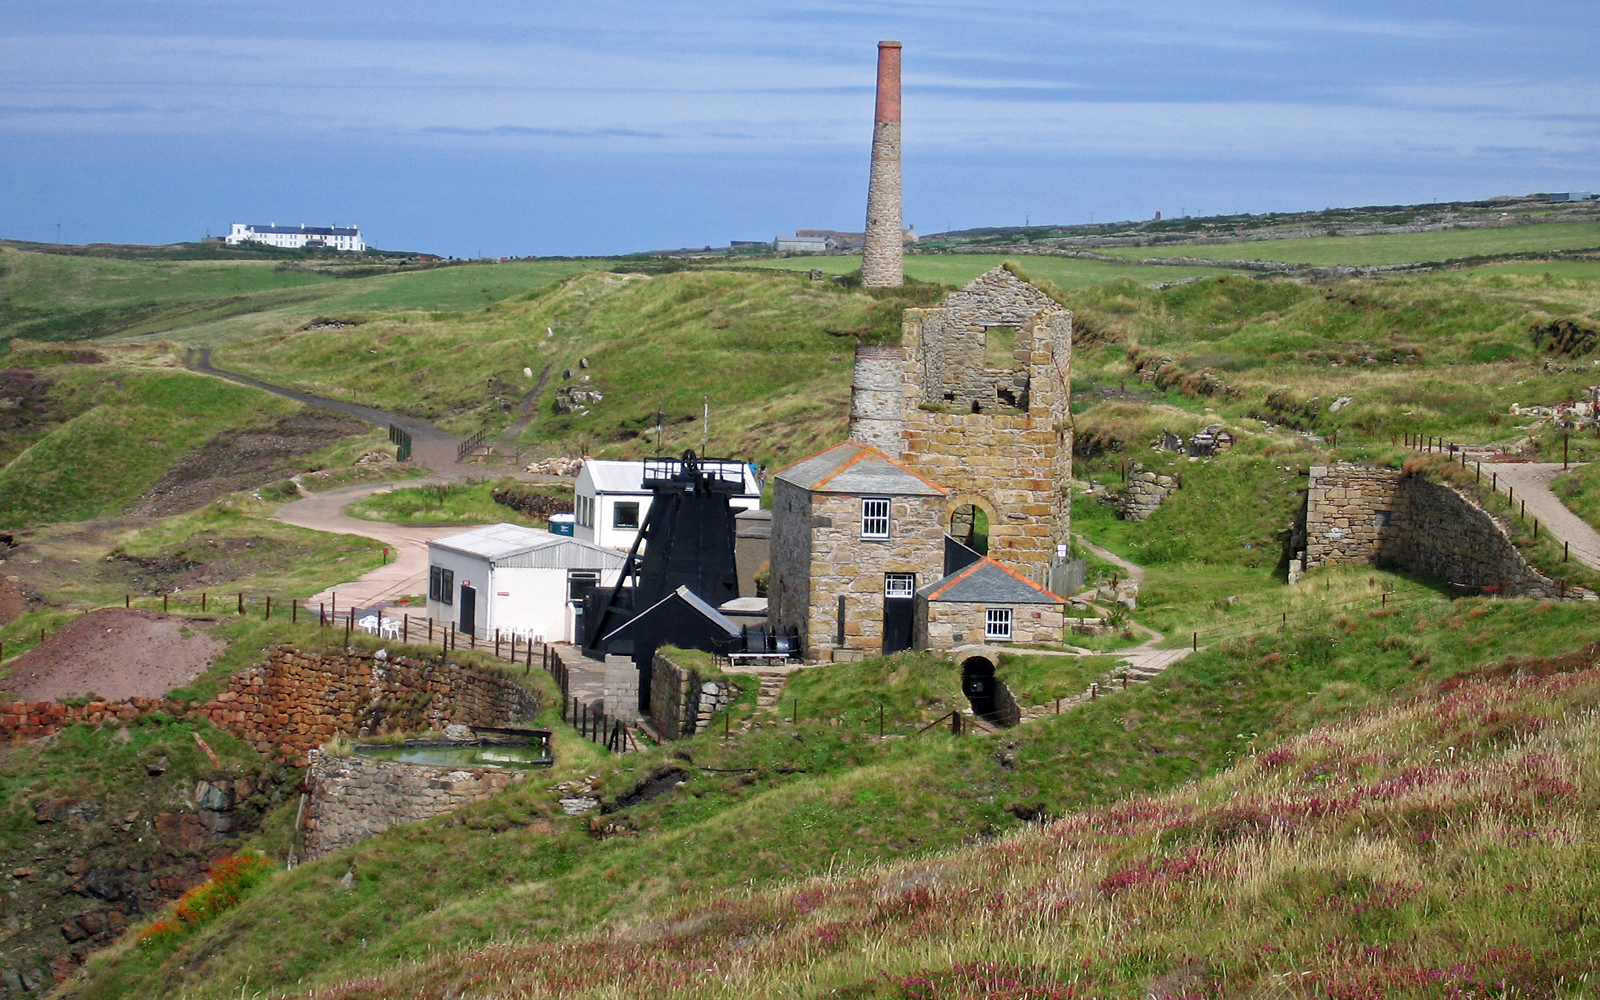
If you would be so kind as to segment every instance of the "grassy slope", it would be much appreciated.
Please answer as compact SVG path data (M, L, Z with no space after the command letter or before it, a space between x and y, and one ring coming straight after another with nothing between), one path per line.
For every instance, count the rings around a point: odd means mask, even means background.
M1552 489L1566 506L1592 526L1600 526L1600 464L1592 463L1572 470L1557 477L1551 483Z
M660 276L588 274L523 298L469 313L377 317L354 329L282 336L228 347L216 361L264 378L412 412L463 431L508 425L544 370L551 373L524 441L553 450L575 450L583 443L609 454L633 455L655 450L654 422L658 407L666 413L665 451L699 446L701 403L710 397L712 452L744 455L766 463L809 452L843 437L855 337L825 332L869 329L890 303L859 291L813 284L799 276L709 270ZM556 415L551 407L565 368L587 376L608 395L590 416Z
M88 997L140 992L159 979L196 997L234 995L248 973L254 988L340 981L497 938L559 939L602 926L626 939L693 899L884 859L919 857L1017 826L1012 806L1057 813L1178 786L1331 716L1385 703L1434 682L1507 656L1555 654L1600 637L1600 611L1588 606L1448 601L1414 587L1403 605L1307 620L1297 630L1232 641L1180 662L1151 684L1113 692L1081 709L990 738L930 735L876 741L876 712L862 713L885 689L856 687L901 671L909 697L887 694L891 732L933 716L956 689L955 667L913 657L809 670L800 727L761 715L752 731L724 744L719 731L641 755L605 759L558 728L558 770L541 780L440 821L399 829L286 875L182 951L107 958ZM594 840L585 821L560 816L550 782L593 773L609 799L664 763L690 767L688 782L676 796L605 817L616 835ZM333 885L347 869L357 872L356 890L342 894ZM440 865L441 857L471 857L472 865ZM755 768L748 775L700 768Z
M1225 277L1160 292L1124 280L1070 294L1081 344L1075 364L1075 384L1080 391L1095 384L1129 384L1129 358L1173 361L1156 386L1192 386L1201 373L1210 372L1229 387L1209 402L1225 414L1262 416L1271 420L1387 441L1401 432L1454 435L1459 440L1497 441L1508 433L1503 416L1513 402L1548 404L1582 395L1593 379L1586 354L1579 365L1558 356L1559 372L1545 372L1534 329L1562 320L1591 330L1600 326L1600 281L1468 271L1342 283L1325 289L1288 282ZM1334 415L1327 407L1337 396L1352 396L1353 403ZM1280 388L1286 392L1279 401L1267 398Z
M487 263L342 279L299 263L284 267L272 260L183 261L135 260L36 253L0 246L0 345L12 338L51 341L109 336L124 340L170 336L200 347L231 338L296 327L316 316L347 311L448 310L483 307L595 265L579 261L523 261Z
M318 1000L433 997L450 990L528 997L712 997L1013 998L1101 996L1590 997L1594 949L1600 938L1588 911L1599 888L1594 855L1600 799L1600 672L1590 671L1524 684L1488 681L1319 729L1270 750L1251 746L1231 771L1166 796L1139 798L1074 814L1058 824L916 863L854 867L742 897L674 902L654 907L624 933L570 934L548 943L505 943L466 954L438 953L421 966L314 992Z
M1274 240L1203 246L1175 246L1117 249L1109 252L1130 258L1188 256L1221 259L1265 260L1324 265L1375 265L1447 260L1496 254L1595 248L1600 246L1600 223L1549 223L1407 234Z
M0 528L112 515L157 480L183 453L225 427L262 426L296 409L298 405L268 394L215 379L181 373L117 369L77 386L92 398L93 405L37 441L0 470Z

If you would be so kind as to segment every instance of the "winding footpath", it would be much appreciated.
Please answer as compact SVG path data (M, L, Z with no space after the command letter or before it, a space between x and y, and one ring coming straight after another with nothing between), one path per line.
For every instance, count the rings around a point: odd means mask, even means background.
M1560 463L1483 463L1482 474L1494 484L1498 492L1511 494L1515 503L1526 503L1528 512L1558 541L1570 545L1570 555L1592 569L1600 570L1600 532L1572 512L1550 489L1551 480L1566 471ZM1570 468L1578 467L1583 463L1571 463Z

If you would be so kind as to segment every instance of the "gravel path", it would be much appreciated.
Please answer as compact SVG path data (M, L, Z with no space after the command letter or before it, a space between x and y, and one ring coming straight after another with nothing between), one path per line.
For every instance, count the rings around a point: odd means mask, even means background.
M405 596L426 593L428 568L427 541L471 530L471 526L418 527L363 520L345 515L344 509L347 505L394 486L414 486L443 481L445 476L407 481L397 484L367 484L331 490L287 504L279 509L275 516L284 522L309 529L371 538L388 545L391 550L391 562L350 582L338 584L304 602L309 609L325 602L329 607L367 609Z
M1482 467L1485 478L1493 476L1499 492L1512 494L1514 503L1526 502L1528 514L1538 519L1542 530L1547 530L1556 540L1570 544L1570 555L1593 569L1600 570L1600 533L1566 507L1550 489L1551 480L1565 471L1560 463L1485 463Z

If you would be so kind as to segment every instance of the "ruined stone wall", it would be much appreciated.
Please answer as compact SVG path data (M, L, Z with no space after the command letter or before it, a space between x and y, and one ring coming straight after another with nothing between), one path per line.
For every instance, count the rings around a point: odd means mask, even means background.
M827 659L837 647L876 655L882 648L883 589L885 573L912 573L919 587L943 576L943 545L946 506L944 497L893 497L891 501L891 538L883 540L861 538L861 497L848 495L816 494L813 501L809 577L810 597L801 637L808 659ZM844 597L844 643L838 644L838 599Z
M29 739L50 734L76 722L95 724L157 711L199 715L250 744L263 755L278 755L296 766L305 766L308 752L339 734L362 735L440 728L449 723L488 726L532 717L539 707L535 696L508 676L451 662L440 657L380 659L366 650L341 654L303 653L288 644L272 649L266 662L233 675L227 689L199 707L157 699L131 699L123 703L92 702L82 706L42 703L0 705L0 739Z
M650 713L653 726L662 739L673 740L684 738L705 730L716 712L736 699L739 693L738 687L724 680L703 678L695 670L680 665L658 651L653 660Z
M1450 486L1390 469L1344 463L1312 468L1306 511L1306 546L1300 562L1292 565L1294 574L1327 565L1370 564L1393 566L1471 588L1498 587L1504 596L1550 597L1582 595L1578 588L1566 588L1532 568L1511 540L1508 529L1473 499Z
M802 649L808 645L811 610L811 552L812 508L810 494L800 487L776 478L774 490L770 564L771 574L768 596L769 620L780 633L795 628L799 629Z
M1017 645L1040 644L1058 644L1062 641L1065 622L1063 605L1012 605L1000 603L984 604L918 599L916 627L916 648L940 650L967 643L985 643L986 610L990 608L1010 608L1012 612L1012 643Z
M904 443L900 458L909 468L951 490L948 510L979 500L994 512L989 531L989 555L1037 579L1058 559L1058 546L1069 543L1070 502L1065 490L1071 478L1070 397L1071 315L1037 289L1002 268L994 268L947 298L939 308L904 312L901 417ZM1014 367L998 373L972 366L982 363L982 345L993 326L1015 327ZM1014 405L998 393L1008 386Z
M451 768L398 762L359 756L339 757L317 749L309 753L307 813L303 826L307 859L318 858L397 826L434 817L484 799L525 779L526 771L488 767Z
M851 398L850 439L877 448L885 454L898 459L903 449L901 414L903 371L903 350L897 346L860 345L856 350Z
M1119 504L1123 517L1128 520L1143 521L1156 511L1170 494L1179 487L1174 477L1145 470L1135 472L1129 479L1126 490Z

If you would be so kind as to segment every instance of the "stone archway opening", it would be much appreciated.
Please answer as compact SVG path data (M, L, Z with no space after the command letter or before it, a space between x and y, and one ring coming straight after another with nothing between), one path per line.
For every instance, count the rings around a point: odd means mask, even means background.
M981 555L988 555L989 520L987 512L974 504L965 504L955 508L951 514L947 532L952 538Z

